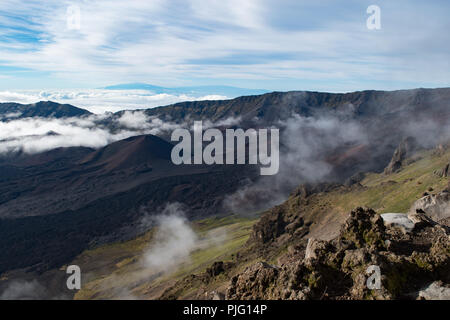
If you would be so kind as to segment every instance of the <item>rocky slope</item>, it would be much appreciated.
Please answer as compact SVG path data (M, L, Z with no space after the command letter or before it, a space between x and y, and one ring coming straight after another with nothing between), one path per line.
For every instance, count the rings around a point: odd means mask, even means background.
M174 284L161 295L162 299L194 298L201 299L360 299L450 299L450 238L448 200L448 179L434 175L434 171L448 161L450 154L448 148L445 152L435 150L420 152L415 159L408 158L404 165L392 174L366 174L360 182L347 186L333 184L303 185L293 192L288 201L264 213L254 225L248 241L235 255L232 260L217 262L204 272L187 277ZM379 289L369 289L367 285L368 269L371 265L379 266L381 274L381 285ZM379 213L367 208L359 208L348 213L353 205L358 204L375 207Z
M0 262L0 272L20 268L43 271L65 264L86 249L106 242L123 241L133 238L142 233L139 222L147 212L155 212L167 202L183 202L188 209L186 213L189 218L197 219L213 214L220 214L222 196L237 190L242 180L257 172L249 166L190 166L186 165L176 166L170 160L171 144L155 136L148 135L133 137L116 142L97 150L86 148L67 148L25 157L7 164L0 165L0 169L9 174L0 178L0 248L2 255Z
M279 258L280 264L272 265L261 262L251 266L232 278L226 292L226 299L375 299L417 298L420 290L437 280L450 284L450 230L417 214L414 216L418 220L413 231L405 234L395 228L386 228L380 215L369 209L359 208L352 212L342 227L338 237L331 241L323 241L310 238L306 246L300 244L289 247L289 252ZM368 268L374 265L381 269L381 286L376 289L369 289L366 282Z

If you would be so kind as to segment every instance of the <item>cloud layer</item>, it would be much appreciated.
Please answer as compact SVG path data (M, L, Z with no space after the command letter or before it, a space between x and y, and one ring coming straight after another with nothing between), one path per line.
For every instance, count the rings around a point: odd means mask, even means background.
M142 134L150 134L157 135L167 133L184 124L177 124L170 122L165 122L154 116L148 116L142 111L126 111L119 116L112 115L93 115L85 117L61 118L62 119L48 118L30 118L18 119L10 118L6 121L0 121L0 154L5 154L11 152L24 152L30 154L37 153L60 147L70 147L79 146L97 148L102 147L115 141ZM15 115L8 115L12 117Z
M225 96L212 94L200 97L196 97L185 94L178 95L168 94L153 94L144 90L109 90L99 89L71 90L68 89L64 90L32 90L10 91L0 91L0 102L14 102L27 104L48 100L64 104L71 104L78 107L83 108L93 113L100 114L106 112L116 112L122 110L127 110L144 109L171 104L184 101L205 100L222 100L228 98Z

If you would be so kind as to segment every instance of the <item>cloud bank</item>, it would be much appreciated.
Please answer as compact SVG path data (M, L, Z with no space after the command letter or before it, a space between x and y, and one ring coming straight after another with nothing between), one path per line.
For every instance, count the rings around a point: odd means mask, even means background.
M251 213L272 207L282 202L291 191L301 183L318 182L330 177L334 166L327 161L326 155L339 146L365 144L369 139L360 124L351 120L343 120L333 116L305 117L295 114L286 120L279 121L276 126L280 129L280 169L278 174L270 177L260 177L256 183L250 182L235 193L227 196L224 200L224 207L236 213Z
M172 104L185 101L218 100L224 100L228 97L214 94L198 97L185 94L176 95L172 94L154 94L145 90L113 90L99 89L71 90L67 89L65 90L47 90L43 91L37 90L7 91L0 91L0 102L13 102L25 104L30 104L39 101L45 101L49 100L63 104L70 104L87 110L96 114L101 114L107 112L115 112L123 110L129 110L144 109Z
M37 153L61 147L85 147L98 148L119 140L125 139L132 136L147 134L160 135L171 131L181 125L171 122L163 121L156 117L152 116L148 116L142 111L126 111L119 116L111 115L93 115L85 117L59 118L61 119L49 118L32 118L14 119L12 114L6 121L0 121L0 154L4 154L12 152L23 152L29 154Z
M47 289L42 286L37 280L28 281L22 280L14 280L16 281L11 281L5 289L0 295L0 300L36 300L41 299L47 295L48 295Z
M354 173L381 170L387 165L394 150L402 140L408 137L414 137L421 148L435 148L438 144L450 142L450 119L442 112L424 112L420 115L413 113L406 114L392 122L388 128L382 126L386 119L374 119L369 123L352 119L349 112L345 111L340 114L331 114L306 117L295 114L289 118L278 122L276 126L280 128L280 169L278 174L270 177L260 177L255 181L249 181L236 192L227 196L223 202L225 209L235 213L252 213L270 208L284 201L293 190L301 184L336 181L342 183ZM435 117L438 113L442 117ZM380 162L380 158L387 162ZM354 156L358 161L352 160Z

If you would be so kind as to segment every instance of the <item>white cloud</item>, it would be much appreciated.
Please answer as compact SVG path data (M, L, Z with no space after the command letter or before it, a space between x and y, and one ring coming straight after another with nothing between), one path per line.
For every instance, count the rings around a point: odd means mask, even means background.
M281 130L282 147L280 151L280 170L278 175L262 177L255 183L250 183L240 189L236 192L227 196L224 201L225 207L236 213L257 212L277 205L285 200L287 196L299 183L320 182L329 179L334 167L327 159L331 151L340 146L350 145L354 146L367 144L368 139L367 134L357 121L345 119L341 119L335 115L316 117L303 117L294 113L289 119L275 123Z
M181 126L171 122L165 122L156 117L149 117L142 111L129 111L120 116L122 117L116 118L112 115L92 115L88 117L60 118L62 119L48 118L35 118L9 119L6 121L0 121L0 154L4 153L21 151L31 154L45 151L60 147L67 147L80 146L96 148L102 147L115 141L142 134L151 134L158 135ZM114 121L120 126L113 131L107 126L101 124L100 121L107 119Z
M219 246L227 240L227 234L225 228L218 228L211 230L203 235L197 233L192 227L186 216L181 204L177 203L168 203L160 213L154 216L145 216L142 223L145 228L152 227L156 227L155 233L149 246L145 252L143 258L143 264L154 272L172 272L180 268L183 263L189 263L191 254L196 250Z
M181 126L187 127L186 123L180 124L168 121L163 121L155 116L148 116L142 111L125 111L120 117L114 120L121 126L126 129L136 130L150 134L157 135L163 132L167 132L172 131Z
M35 280L32 281L18 280L16 281L12 281L0 295L0 300L28 300L45 299L48 293L46 289L39 283Z
M227 96L215 95L208 95L201 97L196 97L183 94L178 95L164 94L153 94L144 90L106 90L102 89L72 90L67 89L65 90L44 90L0 91L0 102L34 103L38 101L48 100L65 104L71 104L97 114L108 112L116 112L122 110L127 110L144 109L171 104L184 101L217 100L227 99Z
M182 263L188 261L191 253L197 248L198 236L190 226L181 209L179 204L168 204L161 214L152 219L157 226L157 230L150 247L144 256L146 266L158 272L172 270L177 267Z
M148 116L143 110L128 110L119 115L115 114L95 114L88 116L65 118L49 118L31 117L18 119L19 113L11 113L3 117L0 122L0 154L22 151L29 154L38 153L60 147L73 147L78 146L98 148L119 140L138 135L149 134L160 136L170 135L172 131L180 127L187 128L191 127L193 121L188 119L181 123L177 123L170 121L164 121L156 116ZM221 120L216 123L208 122L208 127L230 126L240 123L240 117Z

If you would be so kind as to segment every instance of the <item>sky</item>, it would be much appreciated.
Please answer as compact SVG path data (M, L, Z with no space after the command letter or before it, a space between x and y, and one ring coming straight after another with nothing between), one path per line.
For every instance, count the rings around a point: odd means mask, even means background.
M38 1L0 0L0 101L36 99L41 96L84 92L115 84L140 82L169 87L207 85L222 85L282 91L297 90L344 92L371 89L391 90L424 87L450 87L450 2L446 0L425 1L405 0L319 0L315 1L289 0L132 0L125 1L103 0L54 0ZM366 22L370 15L366 12L369 5L379 5L381 28L377 30L367 28ZM173 98L156 103L173 102Z

